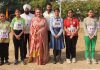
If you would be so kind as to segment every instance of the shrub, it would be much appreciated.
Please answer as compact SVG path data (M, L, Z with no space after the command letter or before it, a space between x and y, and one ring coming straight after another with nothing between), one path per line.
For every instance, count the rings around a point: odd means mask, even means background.
M96 1L82 1L70 2L64 1L66 2L62 2L62 17L65 18L68 10L70 9L74 10L76 16L77 16L81 18L82 20L85 16L86 18L87 13L89 9L93 9L95 13L95 16L98 16L96 17L100 16L100 2ZM35 0L31 1L30 0L30 5L31 3L32 7L40 6L39 7L43 8L44 11L46 6L45 7L46 4L46 0L40 0L36 1L38 0L34 1ZM53 9L58 7L60 6L56 3L58 2L52 2L53 8ZM82 17L80 17L80 16L81 16Z

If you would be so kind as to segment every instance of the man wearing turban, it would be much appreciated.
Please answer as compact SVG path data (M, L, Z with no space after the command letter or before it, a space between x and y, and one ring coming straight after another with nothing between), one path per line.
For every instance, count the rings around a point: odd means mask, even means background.
M24 48L25 46L24 51L24 58L26 58L27 52L27 40L28 42L28 47L29 45L29 34L30 30L29 32L30 28L31 21L34 16L31 12L30 14L31 6L29 4L25 4L23 7L24 12L25 13L21 14L21 17L25 19L25 31L24 44Z

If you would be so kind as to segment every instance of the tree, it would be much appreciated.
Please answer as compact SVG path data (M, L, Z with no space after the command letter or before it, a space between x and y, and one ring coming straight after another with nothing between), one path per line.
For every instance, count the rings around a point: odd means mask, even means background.
M47 0L30 0L29 4L34 8L37 7L41 7L39 8L45 9L46 4Z

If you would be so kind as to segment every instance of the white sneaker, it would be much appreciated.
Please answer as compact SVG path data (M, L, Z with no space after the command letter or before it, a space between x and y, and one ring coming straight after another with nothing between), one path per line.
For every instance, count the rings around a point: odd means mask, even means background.
M76 63L76 58L72 58L72 63Z
M97 64L99 63L95 60L97 59L93 59L91 60L93 64Z
M70 65L71 61L70 59L66 59L67 63L69 63Z
M86 59L87 64L90 64L91 63L90 59Z

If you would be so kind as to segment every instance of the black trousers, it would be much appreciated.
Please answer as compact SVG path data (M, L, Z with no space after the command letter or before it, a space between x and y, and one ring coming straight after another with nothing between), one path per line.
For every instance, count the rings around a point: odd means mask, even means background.
M16 37L14 35L13 38L14 47L15 55L15 60L18 60L18 56L19 50L20 48L20 54L21 60L24 60L24 44L23 46L24 42L24 34L22 34L22 37L21 35L20 40L16 39ZM18 35L23 31L21 30L14 30L14 32Z
M79 36L75 36L71 39L70 40L70 36L65 36L66 48L66 58L68 59L72 58L70 59L75 58L76 58L76 45L78 37Z
M61 60L61 50L59 50L53 49L54 60L56 60L57 55L59 60L60 58Z
M8 59L9 55L9 43L0 43L0 52L1 62L3 62L5 61L3 60L8 61L9 57Z
M26 58L27 52L27 41L28 43L28 51L29 49L29 34L24 34L24 58Z

